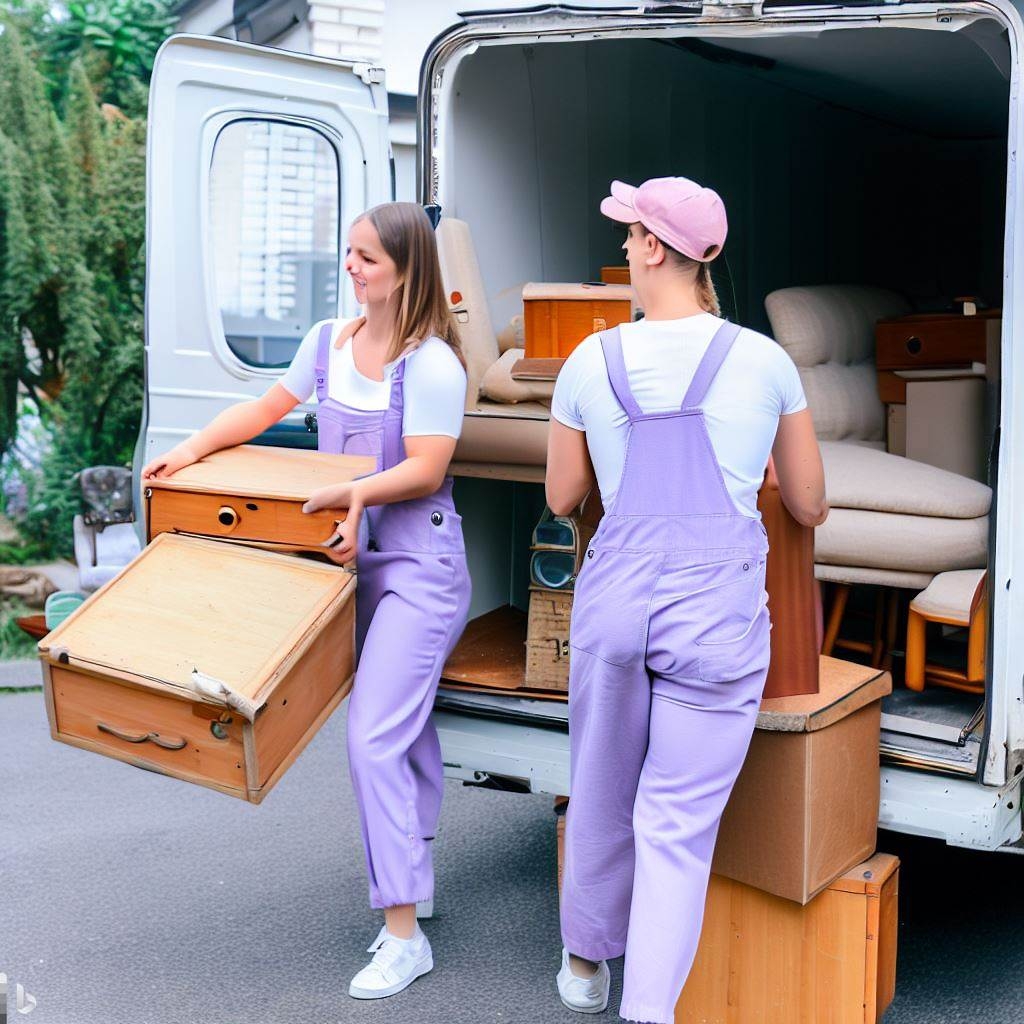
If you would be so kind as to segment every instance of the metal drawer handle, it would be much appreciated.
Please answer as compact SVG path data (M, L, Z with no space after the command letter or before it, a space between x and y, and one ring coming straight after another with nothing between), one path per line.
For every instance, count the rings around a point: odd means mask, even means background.
M162 748L169 750L179 750L187 746L187 739L173 740L166 739L155 733L129 734L114 728L99 721L97 725L98 730L112 735L124 741L132 743L142 743L149 741Z

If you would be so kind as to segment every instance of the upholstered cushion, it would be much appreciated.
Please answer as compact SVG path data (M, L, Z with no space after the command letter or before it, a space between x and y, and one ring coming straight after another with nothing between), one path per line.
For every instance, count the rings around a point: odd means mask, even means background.
M825 523L816 528L814 557L816 563L934 574L949 570L984 567L987 563L988 516L969 519L942 518L931 516L873 512L859 509L832 508Z
M825 472L827 498L831 506L902 514L960 519L973 519L988 514L991 502L991 490L985 484L939 468L859 444L821 440L820 446Z
M497 362L487 369L480 383L480 396L504 403L517 403L527 401L534 401L550 404L554 387L554 380L542 381L516 380L512 378L511 373L513 366L526 355L524 349L514 348L505 351Z
M499 357L498 345L490 315L485 287L481 276L469 227L465 222L454 218L442 217L435 232L442 274L452 311L458 326L460 339L467 366L467 410L475 407L480 381L486 371Z
M852 566L838 566L816 563L814 569L815 578L821 581L855 585L866 584L919 591L927 586L933 577L928 573L920 573L898 570Z
M942 573L936 576L928 586L911 601L910 607L927 618L946 622L968 624L974 599L985 574L985 569L971 569Z
M550 411L546 406L535 402L523 402L512 406L480 398L476 409L465 414L461 436L457 445L454 458L459 461L500 463L539 466L545 466Z
M911 307L899 294L884 289L851 285L823 285L780 289L769 294L764 301L774 336L791 357L799 369L818 437L825 439L857 438L876 441L884 438L884 408L878 396L874 364L874 330L877 319L909 313Z

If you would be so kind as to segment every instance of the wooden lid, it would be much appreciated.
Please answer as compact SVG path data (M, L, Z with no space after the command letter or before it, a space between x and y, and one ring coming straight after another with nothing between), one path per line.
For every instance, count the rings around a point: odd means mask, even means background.
M891 675L885 671L820 655L819 682L819 693L813 694L763 699L755 727L767 731L796 732L813 732L826 727L890 693L892 689Z
M523 285L523 301L544 300L609 301L618 301L631 302L633 297L632 288L628 285L591 282L589 283L527 283Z
M304 501L314 490L327 485L350 481L376 471L376 459L365 456L334 455L313 451L254 445L244 445L216 452L166 478L143 481L143 486L155 489L175 489L211 493L229 493L240 496Z
M303 650L341 605L355 594L355 576L336 566L233 544L165 533L158 536L135 560L43 639L39 646L40 657L52 663L66 663L156 689L167 690L218 703L216 699L197 694L192 680L193 670L223 682L241 697L261 704L298 651Z

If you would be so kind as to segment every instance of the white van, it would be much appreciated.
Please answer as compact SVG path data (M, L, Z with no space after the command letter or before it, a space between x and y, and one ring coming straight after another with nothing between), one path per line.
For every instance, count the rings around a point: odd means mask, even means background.
M1022 213L1020 10L1009 2L833 3L708 1L612 8L558 7L469 15L433 42L423 64L419 102L419 185L422 202L440 205L442 257L467 338L472 383L465 432L456 457L456 501L465 517L476 617L500 607L527 608L529 535L544 509L542 462L548 410L540 403L501 405L476 395L481 371L500 354L495 334L520 310L524 281L592 281L602 265L620 263L620 233L597 213L609 182L680 172L712 185L726 198L732 232L715 274L726 315L782 339L765 312L765 296L791 286L882 285L925 310L967 293L1001 312L988 367L987 477L992 509L969 520L988 572L990 609L985 692L970 727L951 740L924 700L904 716L902 729L882 732L881 826L979 849L1013 849L1021 839L1021 781L1024 761L1024 442L1024 361L1014 347L1016 305L1024 296L1024 242L1014 232ZM341 269L344 228L357 212L393 196L383 69L210 38L177 35L166 42L156 61L150 107L146 308L147 402L136 467L203 425L225 405L259 394L283 371L307 327L322 317L356 312ZM569 789L566 703L493 687L440 690L436 715L448 775L472 783L563 795ZM920 528L910 541L877 534L916 560L881 569L881 579L912 592L950 561L959 536L902 514L900 525ZM866 410L824 375L816 390L837 441L884 449L878 435L843 434ZM315 446L310 408L300 409L261 440L278 445ZM823 579L847 579L832 566L818 566ZM846 565L872 565L868 550Z

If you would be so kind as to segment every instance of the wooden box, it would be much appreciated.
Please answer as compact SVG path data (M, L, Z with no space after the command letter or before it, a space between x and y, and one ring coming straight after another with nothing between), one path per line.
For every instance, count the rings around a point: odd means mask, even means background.
M842 875L804 907L715 874L711 875L700 942L696 958L676 1008L675 1024L877 1024L892 1000L895 989L899 863L895 856L879 853Z
M631 320L632 316L632 289L626 285L604 284L545 284L529 283L523 287L525 342L525 358L563 358L568 356L580 342L592 334Z
M715 872L802 905L875 850L880 794L879 761L880 702L891 690L891 676L882 670L821 656L819 694L763 699L748 754L722 817L712 867Z
M629 265L607 265L600 268L600 278L601 282L609 284L618 284L629 285L631 282Z
M971 366L973 362L986 363L991 340L998 342L1001 326L1001 312L994 310L971 316L948 314L919 314L878 321L876 328L876 364L879 371L911 370L921 368L938 369Z
M572 605L572 590L552 590L531 588L527 628L525 685L530 688L567 692L569 676L569 628Z
M166 479L147 480L143 491L148 540L168 531L258 543L286 550L315 549L330 537L339 516L332 509L304 515L301 507L313 491L328 484L349 481L375 471L375 459L361 456L330 455L313 451L247 445L216 452Z
M355 576L340 567L245 546L163 533L130 564L42 640L39 646L52 738L258 804L349 691L354 670Z

